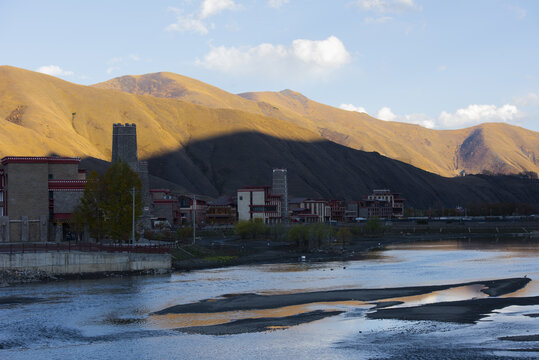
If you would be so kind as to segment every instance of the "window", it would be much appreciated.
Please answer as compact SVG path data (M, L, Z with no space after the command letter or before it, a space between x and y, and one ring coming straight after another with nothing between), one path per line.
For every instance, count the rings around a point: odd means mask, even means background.
M239 200L243 200L243 196L239 196Z
M48 180L53 179L53 174L48 174L48 179L50 179Z

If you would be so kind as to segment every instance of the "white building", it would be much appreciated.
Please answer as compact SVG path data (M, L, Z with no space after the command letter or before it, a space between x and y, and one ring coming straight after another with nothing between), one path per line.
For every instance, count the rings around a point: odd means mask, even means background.
M281 212L281 195L277 195L271 194L271 188L268 186L260 186L258 187L244 187L238 190L237 195L238 220L250 220L261 219L265 224L278 223L282 221Z

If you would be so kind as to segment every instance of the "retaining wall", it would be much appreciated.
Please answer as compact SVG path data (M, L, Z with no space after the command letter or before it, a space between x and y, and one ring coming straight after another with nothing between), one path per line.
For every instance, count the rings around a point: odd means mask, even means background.
M171 270L171 255L169 254L116 253L63 251L59 252L26 253L0 254L0 269L13 270L39 270L48 272L50 274L76 274L106 272L122 272L152 270Z

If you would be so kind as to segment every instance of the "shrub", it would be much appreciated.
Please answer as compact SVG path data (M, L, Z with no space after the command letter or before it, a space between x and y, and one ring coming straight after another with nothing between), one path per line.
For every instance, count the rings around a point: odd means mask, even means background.
M371 217L371 219L370 217L366 223L365 228L365 229L367 233L378 233L382 232L383 228L381 220L377 217Z

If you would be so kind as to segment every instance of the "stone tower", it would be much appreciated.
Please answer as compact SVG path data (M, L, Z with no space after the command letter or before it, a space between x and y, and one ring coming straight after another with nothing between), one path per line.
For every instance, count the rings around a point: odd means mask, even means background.
M281 217L283 222L288 222L288 197L287 174L287 169L273 169L273 174L272 193L277 195L281 195Z
M148 163L145 161L138 162L138 156L137 141L136 124L131 124L127 123L123 125L119 123L113 125L112 154L112 163L119 161L127 163L131 169L137 173L141 181L141 193L143 205L143 212L139 223L145 229L150 228L151 208L150 209L151 201L149 187Z
M112 158L113 163L120 160L126 163L136 172L139 171L137 149L137 142L136 125L127 123L125 125L119 124L113 124Z

